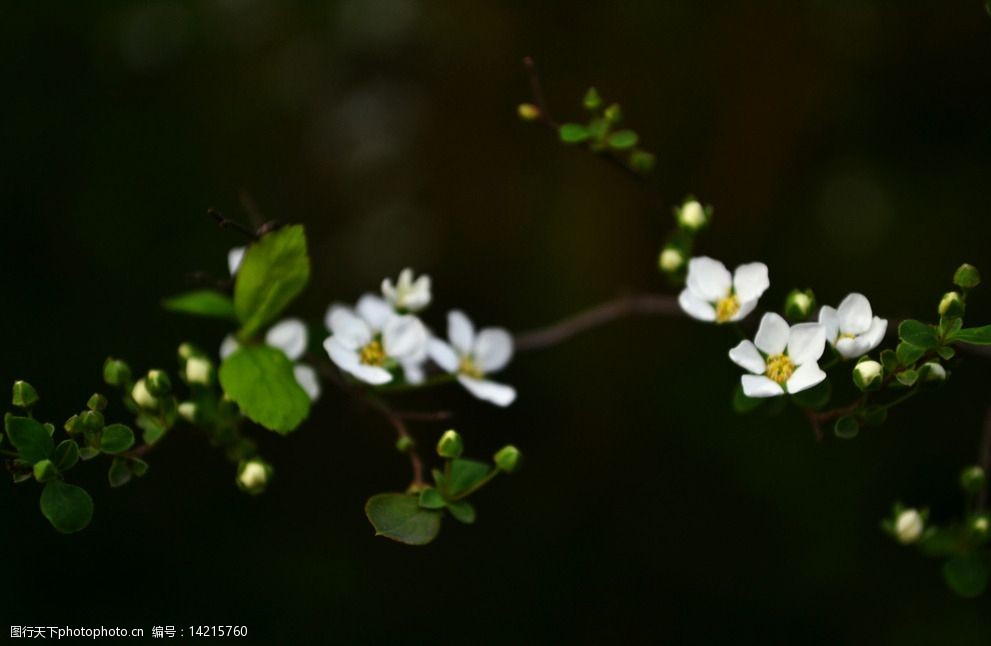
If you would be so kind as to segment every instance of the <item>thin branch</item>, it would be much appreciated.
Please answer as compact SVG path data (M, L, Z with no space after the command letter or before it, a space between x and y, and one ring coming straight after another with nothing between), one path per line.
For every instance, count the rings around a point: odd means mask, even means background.
M399 439L406 438L413 440L403 419L403 418L382 401L374 397L368 397L365 401L376 411L382 415L393 427ZM406 452L409 458L413 474L410 487L417 487L425 484L424 477L424 465L414 443Z
M227 218L217 210L213 208L208 208L207 213L212 218L217 221L219 228L232 230L246 237L252 241L256 241L260 238L259 234L243 224Z

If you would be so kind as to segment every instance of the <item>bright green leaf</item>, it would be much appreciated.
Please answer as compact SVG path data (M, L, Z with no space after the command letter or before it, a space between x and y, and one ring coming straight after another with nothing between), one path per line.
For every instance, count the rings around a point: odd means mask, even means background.
M419 495L419 499L418 503L420 507L427 509L441 509L446 505L445 501L437 489L431 487L421 491Z
M607 139L609 146L615 149L626 149L634 147L638 143L639 138L636 132L627 129L617 131L609 135L608 140Z
M914 370L902 370L895 375L898 382L905 386L912 386L917 382L919 375L918 371Z
M922 348L907 342L898 343L896 350L896 356L901 365L910 365L915 363L926 351Z
M450 474L446 482L446 495L448 499L454 498L472 489L487 477L493 469L489 464L469 459L460 458L451 461L451 467Z
M40 504L42 513L59 532L66 533L73 533L86 527L92 518L93 510L93 501L85 490L77 486L66 483L61 480L54 480L47 483L41 495Z
M100 441L101 450L106 453L121 453L131 448L135 441L134 433L130 428L122 424L112 424L103 429Z
M476 514L474 506L466 500L461 500L448 503L447 507L452 516L457 520L465 524L473 524L476 518Z
M5 419L5 428L10 442L17 448L21 460L32 465L40 461L51 457L54 449L54 443L51 436L45 426L34 419L6 414Z
M265 236L258 242L248 247L237 274L234 295L234 306L236 314L242 325L239 336L243 341L252 338L263 328L277 317L303 289L308 281L310 273L310 262L307 253L305 232L301 224L281 228Z
M237 403L243 413L257 423L271 430L285 434L295 429L309 415L310 403L309 397L296 381L291 363L282 351L268 346L242 346L224 360L219 371L220 382L226 394Z
M414 495L394 493L373 495L367 502L365 508L366 515L376 531L376 535L386 537L399 542L411 545L424 545L430 543L439 533L442 513L438 511L422 509L418 503L418 497Z
M579 143L585 141L589 138L590 134L587 128L581 124L573 123L565 123L559 129L559 136L562 142L569 143Z
M981 595L987 587L989 576L988 566L985 558L980 554L973 553L954 558L946 562L942 569L944 579L949 587L960 596L966 598L973 598Z
M232 299L227 295L216 291L203 289L188 292L163 300L162 305L166 310L195 316L224 319L234 321L238 320Z
M991 325L975 328L967 328L961 329L952 335L952 341L972 344L977 345L991 345Z
M115 457L112 462L108 470L108 480L111 487L120 487L130 481L132 474L126 458L119 457Z
M919 321L910 319L902 322L899 326L898 331L900 339L914 345L927 350L936 346L938 342L938 338L936 329Z

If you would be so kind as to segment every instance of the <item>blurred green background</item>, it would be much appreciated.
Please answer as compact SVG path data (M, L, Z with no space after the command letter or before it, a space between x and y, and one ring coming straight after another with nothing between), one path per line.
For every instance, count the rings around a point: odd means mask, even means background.
M530 98L521 57L536 57L555 118L580 118L580 98L589 83L624 107L628 122L658 156L657 185L669 204L692 192L716 206L715 227L702 237L700 251L734 264L759 258L771 266L770 308L793 286L813 286L824 304L862 290L881 315L931 317L956 265L966 260L991 273L987 192L991 178L991 22L979 0L592 3L224 0L6 3L0 21L0 68L3 72L0 264L4 285L0 384L28 378L44 397L40 413L58 422L84 406L109 353L129 359L139 369L175 366L174 349L184 339L215 348L226 330L164 313L157 301L188 286L189 271L225 272L225 251L239 240L204 217L207 206L248 221L238 195L247 191L265 216L307 225L315 278L294 312L318 321L331 300L352 300L408 264L435 277L435 305L426 320L442 329L445 307L462 306L479 322L526 330L631 289L668 290L655 270L656 253L670 222L629 179L516 118L515 105ZM526 468L478 495L479 522L472 529L448 522L437 543L419 550L373 538L361 508L368 495L405 486L409 470L385 424L329 391L313 417L289 439L257 433L278 474L268 494L252 499L236 491L231 465L192 433L177 431L153 456L147 477L113 492L98 468L77 470L98 505L91 528L71 538L55 534L37 511L37 485L0 485L3 624L121 626L245 624L256 643L620 642L985 644L991 642L989 600L958 601L941 584L938 564L899 548L877 528L894 499L931 507L939 521L958 515L957 469L973 461L991 386L987 362L961 360L951 386L914 403L854 441L816 441L799 415L736 418L727 399L739 372L724 356L732 337L684 320L640 319L600 329L559 348L520 357L503 376L521 392L516 406L498 411L457 390L407 400L403 406L454 406L470 453L482 456L511 441L527 454ZM970 308L976 320L991 322L991 289L981 289ZM444 427L422 424L416 431L428 446Z

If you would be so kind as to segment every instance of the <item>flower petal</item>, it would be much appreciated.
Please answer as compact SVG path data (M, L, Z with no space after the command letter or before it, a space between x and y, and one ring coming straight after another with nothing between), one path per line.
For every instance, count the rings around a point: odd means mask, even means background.
M265 340L266 344L283 351L290 360L295 361L303 355L307 347L308 337L306 326L300 319L290 318L281 321L272 326L267 332Z
M831 344L835 344L839 333L839 324L838 315L836 309L830 306L823 306L820 310L818 319L819 323L823 325L825 329L826 338Z
M835 347L836 351L845 359L850 359L857 358L869 351L868 343L864 334L856 337L843 337L837 340Z
M516 392L513 387L503 384L483 379L474 379L460 374L458 381L477 398L487 401L502 407L508 406L516 399Z
M752 342L748 340L743 340L736 346L729 351L729 358L736 364L754 374L761 375L766 371L766 363L764 358L760 353Z
M887 320L878 317L874 317L870 328L862 337L866 343L865 353L879 346L883 340L887 330Z
M755 262L738 266L734 273L733 285L735 293L740 301L757 300L769 288L769 275L767 266L763 263Z
M871 325L873 315L869 300L860 293L851 293L841 302L837 310L840 332L849 334L858 335L867 332Z
M744 395L751 398L765 398L783 395L785 391L782 386L765 376L761 375L741 375L741 384Z
M473 348L475 336L474 327L470 320L461 310L451 310L448 315L448 336L450 341L453 346L460 354L465 355L470 354Z
M787 390L790 394L794 394L810 388L822 382L826 377L826 373L820 369L816 362L812 361L804 364L798 367L786 383Z
M382 331L390 318L394 315L394 311L391 305L380 297L373 294L367 293L360 298L356 306L357 314L371 327L373 331Z
M422 384L425 380L425 373L423 361L406 361L401 363L403 370L405 379L408 383L416 385Z
M433 361L445 371L451 373L457 372L460 363L460 359L456 351L447 343L439 339L432 338L428 341L427 348L428 354Z
M222 341L219 351L219 355L221 360L225 359L240 347L240 346L233 334L228 334Z
M420 319L413 315L395 316L387 321L382 334L383 348L387 356L399 359L409 358L422 353L423 346L427 343L427 331Z
M333 310L330 315L329 327L333 336L342 346L352 350L356 350L368 344L373 338L372 330L366 322L349 309L341 307Z
M742 320L752 312L756 307L758 303L758 299L754 299L747 301L742 301L738 311L730 319L731 322L736 322Z
M243 260L247 248L245 246L241 246L230 249L227 257L230 276L234 276L237 272Z
M333 362L342 370L365 382L375 385L387 383L392 380L392 375L386 370L380 367L361 364L357 352L345 347L333 336L324 341L324 347Z
M480 331L476 339L472 354L476 360L480 369L486 373L495 372L503 368L510 360L513 354L513 339L509 332L502 328L487 328Z
M700 320L710 322L715 320L715 310L713 306L698 296L690 289L685 288L679 295L678 302L682 309L691 317Z
M762 318L754 340L756 347L767 355L783 354L789 339L789 327L786 321L779 315L769 311Z
M788 356L797 367L818 360L822 355L825 348L825 328L819 323L802 323L791 327L788 342Z
M307 394L312 402L316 402L320 398L321 392L321 386L314 368L306 364L299 363L294 366L294 375L297 382Z
M686 281L687 287L704 300L712 302L716 301L727 296L732 285L732 276L723 263L717 260L705 256L693 258L689 261L688 272Z

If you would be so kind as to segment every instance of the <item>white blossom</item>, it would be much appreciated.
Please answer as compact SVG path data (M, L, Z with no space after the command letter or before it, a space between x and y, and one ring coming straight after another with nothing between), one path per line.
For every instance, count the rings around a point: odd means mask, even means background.
M814 323L803 323L790 327L782 317L774 313L766 313L762 319L754 341L745 340L729 351L730 360L752 373L741 377L741 383L745 396L753 398L765 398L789 393L794 394L815 386L827 377L817 363L825 348L825 331L822 325Z
M447 372L456 375L459 382L474 396L500 406L507 406L515 400L516 392L513 387L486 379L488 375L505 367L513 355L513 340L509 332L501 328L486 328L476 332L473 324L463 312L455 310L448 313L448 343L436 338L430 340L428 347L430 358Z
M894 529L897 540L903 544L909 544L913 543L919 539L924 529L924 522L920 513L915 509L907 509L900 512L896 519Z
M836 309L829 306L822 307L819 314L819 322L825 327L827 340L841 356L847 359L857 358L876 348L882 341L887 329L887 321L873 315L871 305L866 297L858 293L850 293Z
M419 312L428 306L431 301L431 278L427 275L422 275L414 280L413 269L405 268L400 273L395 286L389 278L384 279L381 286L382 295L395 309L404 312Z
M294 363L293 370L296 381L307 394L312 401L317 401L321 395L321 387L315 369L309 365L298 361L305 353L308 343L308 332L304 322L295 318L287 318L278 322L271 327L266 334L265 341L266 345L281 350L290 361ZM234 335L229 335L223 339L220 349L220 359L224 359L240 347Z
M703 321L722 323L739 321L748 315L756 306L759 299L769 286L768 267L759 261L738 266L732 276L723 263L708 257L696 257L689 261L685 288L679 296L679 303L682 309L692 317Z

